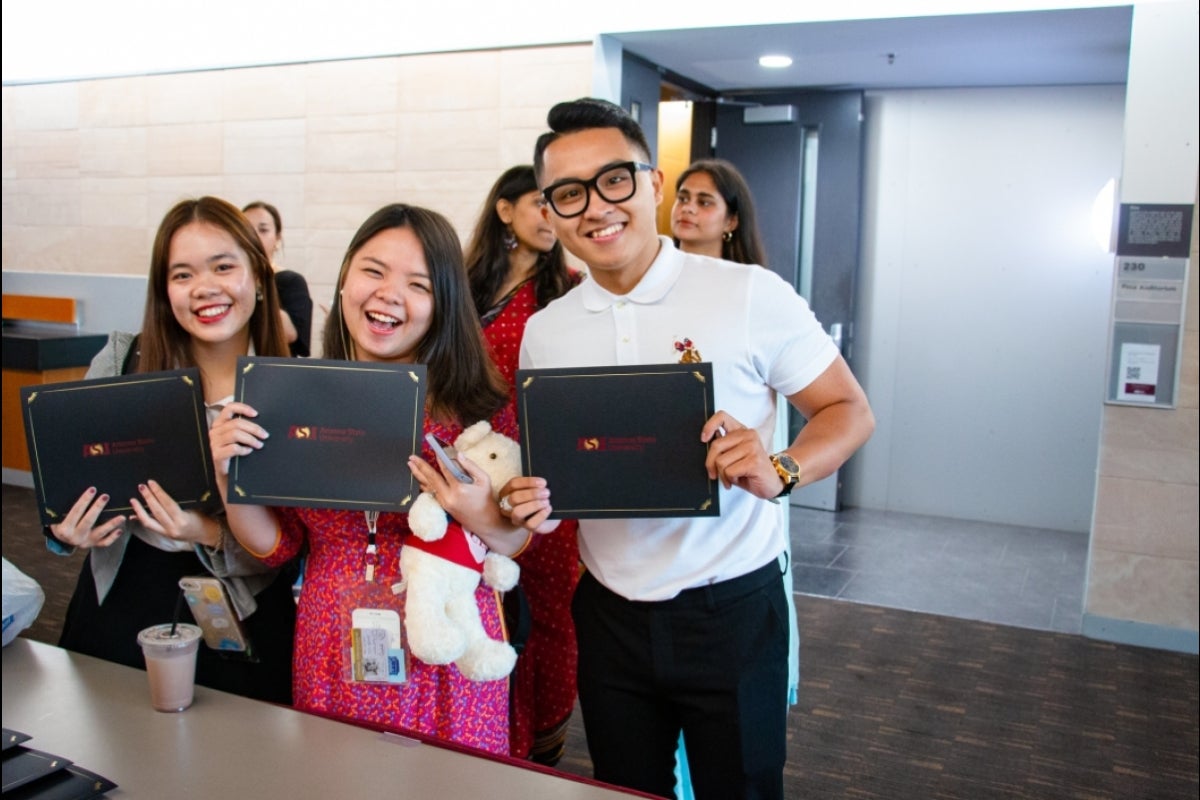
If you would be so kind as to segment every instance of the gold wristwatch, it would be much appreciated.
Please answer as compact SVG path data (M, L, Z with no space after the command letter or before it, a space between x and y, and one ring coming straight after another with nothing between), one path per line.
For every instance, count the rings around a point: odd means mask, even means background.
M769 455L770 461L784 484L783 488L776 497L783 497L789 495L800 479L800 468L797 462L785 451Z

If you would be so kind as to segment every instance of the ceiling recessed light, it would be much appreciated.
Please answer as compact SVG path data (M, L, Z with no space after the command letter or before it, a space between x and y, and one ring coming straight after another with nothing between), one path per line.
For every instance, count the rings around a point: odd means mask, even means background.
M759 58L759 65L766 68L785 68L791 65L793 61L791 57L784 55L765 55Z

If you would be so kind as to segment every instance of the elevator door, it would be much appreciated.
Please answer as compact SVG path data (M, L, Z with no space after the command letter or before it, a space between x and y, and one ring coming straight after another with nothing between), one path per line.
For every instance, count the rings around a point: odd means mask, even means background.
M863 97L861 92L785 92L738 96L737 101L717 103L714 155L732 161L744 175L753 194L770 268L782 276L804 296L853 368L855 294L859 259L859 234L861 206ZM840 508L841 472L793 492L793 505L833 510ZM789 421L789 436L795 438L805 420L792 408ZM755 123L754 118L775 120ZM746 115L746 109L760 109Z

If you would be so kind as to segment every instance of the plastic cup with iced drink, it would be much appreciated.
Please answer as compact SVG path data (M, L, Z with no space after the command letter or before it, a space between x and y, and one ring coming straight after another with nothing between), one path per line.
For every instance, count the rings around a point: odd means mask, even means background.
M187 708L193 703L195 671L198 649L202 636L202 630L196 625L181 623L177 625L166 623L142 630L137 637L145 658L153 708L163 712L177 712Z

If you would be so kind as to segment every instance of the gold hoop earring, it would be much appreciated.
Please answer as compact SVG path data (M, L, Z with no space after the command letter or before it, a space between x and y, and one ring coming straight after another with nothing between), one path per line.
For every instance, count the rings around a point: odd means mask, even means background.
M723 241L727 243L731 242L733 238L733 231L725 231L722 237Z

